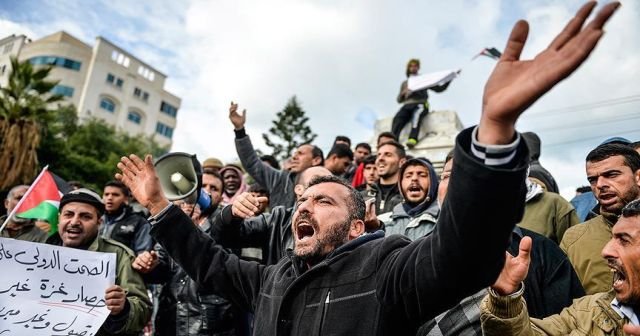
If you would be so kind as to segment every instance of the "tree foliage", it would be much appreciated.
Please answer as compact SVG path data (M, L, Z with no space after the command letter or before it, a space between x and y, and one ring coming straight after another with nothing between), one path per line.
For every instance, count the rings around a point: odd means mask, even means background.
M288 102L283 110L277 113L276 117L272 122L272 126L269 130L270 136L266 133L262 134L264 140L267 145L272 148L272 155L279 160L283 160L290 157L293 151L299 146L303 144L312 142L317 136L307 124L309 120L304 111L300 106L294 95Z
M113 179L117 170L116 166L122 156L133 154L141 156L151 153L155 158L166 153L168 149L160 146L150 137L141 135L133 136L123 132L119 132L102 120L98 119L91 119L73 127L65 127L65 120L73 119L71 113L75 114L75 108L59 114L57 122L53 123L48 128L47 140L39 150L39 155L43 164L49 164L51 170L66 180L75 180L97 191L101 190L106 182Z
M9 75L7 85L0 88L0 172L0 189L4 189L17 184L30 182L38 172L38 158L36 152L40 144L42 127L52 120L55 111L50 106L54 103L62 100L63 96L50 94L51 90L57 85L58 81L50 81L46 79L51 70L50 66L34 68L29 61L20 62L12 56L11 61L12 70Z

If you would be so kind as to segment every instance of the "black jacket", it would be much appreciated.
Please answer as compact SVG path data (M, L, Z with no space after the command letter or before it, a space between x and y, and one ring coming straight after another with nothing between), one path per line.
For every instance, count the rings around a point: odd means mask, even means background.
M142 216L138 213L134 212L130 206L124 206L121 213L115 218L111 219L111 223L108 224L109 217L105 214L100 228L100 232L102 237L111 239L119 242L130 248L136 255L153 248L153 241L149 234L150 228L149 222ZM106 232L111 229L110 233Z
M284 257L287 249L293 247L293 241L291 227L291 219L294 208L286 208L283 206L277 206L272 209L270 213L246 219L237 218L232 215L231 206L229 205L221 210L218 215L213 218L212 229L212 233L218 243L225 247L234 249L250 247L255 247L262 248L263 263L267 265L275 264Z
M148 274L143 275L145 282L150 283L162 284L162 290L158 298L158 310L155 320L155 336L172 335L193 335L202 336L206 335L227 336L242 335L239 331L243 329L241 312L228 301L213 293L211 288L200 287L195 281L191 279L183 269L171 259L163 248L157 244L155 249L159 256L159 264L153 271ZM210 233L209 228L205 228L205 233Z
M365 200L373 197L376 199L375 204L376 216L384 213L391 212L396 205L403 202L403 197L398 187L397 183L393 185L386 195L383 193L378 183L375 183L370 190L362 190L361 193Z
M383 232L364 235L338 248L311 269L307 269L302 261L290 254L275 265L266 266L253 262L246 262L227 252L206 235L192 225L189 218L178 208L172 207L153 227L152 234L185 270L204 287L213 289L241 307L255 312L254 335L415 335L417 328L424 322L457 303L463 298L494 282L502 267L511 232L524 213L525 181L528 151L522 142L516 154L514 169L494 168L485 165L466 151L471 149L471 129L458 136L454 165L448 195L453 202L445 201L439 219L442 223L429 235L412 242L405 237L394 235L384 238Z

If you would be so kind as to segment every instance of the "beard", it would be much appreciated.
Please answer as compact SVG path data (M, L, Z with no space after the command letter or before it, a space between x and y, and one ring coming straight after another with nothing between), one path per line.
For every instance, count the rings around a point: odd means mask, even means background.
M316 238L311 249L304 251L299 251L294 245L294 255L308 263L314 264L325 258L327 254L346 243L348 240L348 236L350 225L350 220L345 218L345 221L333 225L324 236ZM306 213L302 213L297 219L297 221L303 220L312 225L317 235L319 231L319 226L317 222ZM330 249L325 248L329 245ZM295 236L296 232L293 233Z
M614 189L620 200L622 204L617 203L610 206L606 209L601 206L600 209L602 214L609 215L614 215L618 216L621 214L622 210L627 204L636 199L640 198L640 187L635 186L622 194L618 191Z

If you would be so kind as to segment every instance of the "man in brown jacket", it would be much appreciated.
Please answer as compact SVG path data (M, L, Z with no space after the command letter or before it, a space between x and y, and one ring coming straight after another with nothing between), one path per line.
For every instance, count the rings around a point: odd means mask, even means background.
M527 275L530 259L531 241L523 239L521 243L518 257L508 257L504 267L498 279L490 289L482 304L482 328L485 336L498 335L610 335L623 336L623 332L632 335L640 335L640 324L637 307L640 300L640 200L635 200L623 208L621 217L613 228L613 235L602 251L602 256L606 261L613 275L613 284L609 291L586 296L580 299L575 300L573 304L558 314L542 319L530 319L522 295L524 288L522 282Z
M612 275L605 261L601 258L600 254L604 246L611 238L612 226L617 220L624 205L640 197L640 155L627 145L617 144L605 144L597 147L588 154L586 160L586 171L588 179L594 194L599 203L599 215L582 224L571 227L565 233L560 246L568 256L587 294L609 291L612 281Z

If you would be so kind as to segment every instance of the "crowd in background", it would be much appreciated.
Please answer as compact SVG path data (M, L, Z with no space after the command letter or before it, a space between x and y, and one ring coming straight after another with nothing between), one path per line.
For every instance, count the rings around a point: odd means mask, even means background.
M300 145L284 163L267 154L259 157L245 129L246 115L233 102L228 110L239 162L226 164L217 158L203 159L200 185L211 200L205 207L183 199L161 207L148 199L135 199L125 180L137 177L125 169L119 178L106 184L100 194L72 182L73 190L61 198L58 232L51 232L49 223L12 216L1 237L118 254L117 282L105 292L111 314L101 329L105 334L141 335L234 335L269 334L261 318L266 305L288 316L325 306L319 324L326 331L328 321L343 321L329 312L328 306L368 292L339 296L339 288L349 282L349 273L340 275L347 280L318 294L319 305L298 306L294 299L283 309L274 297L284 300L286 289L261 289L259 299L229 293L221 283L235 282L237 286L252 286L240 278L217 280L216 269L193 270L185 265L184 259L200 260L198 253L186 255L163 242L165 232L152 226L169 218L179 222L173 209L180 209L201 233L188 233L191 240L178 242L193 250L201 249L225 256L211 265L224 265L224 273L237 266L244 275L250 266L257 270L262 285L286 275L265 270L281 269L282 260L306 251L304 246L316 238L337 251L321 254L311 251L303 266L288 265L283 274L314 271L331 254L350 245L323 231L314 219L300 219L310 199L322 205L323 197L305 192L322 183L340 183L354 191L364 203L353 210L351 216L361 216L363 225L353 241L368 240L402 235L402 249L423 246L426 236L450 255L469 252L465 235L458 245L450 243L459 226L457 210L472 209L482 217L481 204L494 204L497 227L504 217L519 218L516 226L508 230L507 263L494 286L477 291L473 286L463 289L464 299L449 303L429 302L439 309L429 310L430 318L416 326L419 335L519 334L519 329L542 334L566 334L559 321L571 320L574 328L586 334L621 334L621 323L638 323L635 301L622 301L615 296L627 286L639 291L640 253L625 255L611 244L640 245L640 144L620 137L605 139L584 158L588 186L577 187L575 197L569 202L559 195L558 183L540 161L541 139L533 132L518 134L511 144L493 148L476 143L478 129L464 131L439 173L428 157L412 156L409 149L420 141L420 123L429 111L427 90L410 91L404 81L397 99L401 106L393 121L393 129L378 135L375 149L366 142L352 143L350 137L338 134L328 154L312 143ZM494 171L475 168L475 158L505 171L526 164L526 176L521 199L508 196L509 185L490 179ZM481 278L482 267L498 272L503 264L469 266L439 265L436 251L430 265L435 270L466 267L454 274ZM29 188L21 184L10 189L4 203L8 214ZM451 196L450 183L469 185L469 193L484 179L492 183L483 192L465 195L459 186ZM393 263L384 258L388 272L399 270L401 262L422 263L398 252ZM281 330L304 330L295 320L269 321ZM634 233L617 232L618 223L633 220L638 227ZM418 74L420 62L414 59L407 62L406 77ZM210 237L217 247L197 246L202 236ZM405 144L398 140L404 127L411 129ZM413 316L413 306L406 304L406 316ZM526 272L516 272L524 257ZM429 89L440 93L448 84ZM467 144L471 150L459 148L467 136ZM301 308L298 313L287 311L288 307ZM492 229L475 226L477 233ZM399 275L396 282L411 281ZM511 204L519 202L523 212ZM236 258L254 263L235 262ZM363 266L359 274L369 272ZM347 319L369 318L342 316ZM466 279L456 279L457 286ZM442 247L444 237L449 246Z

